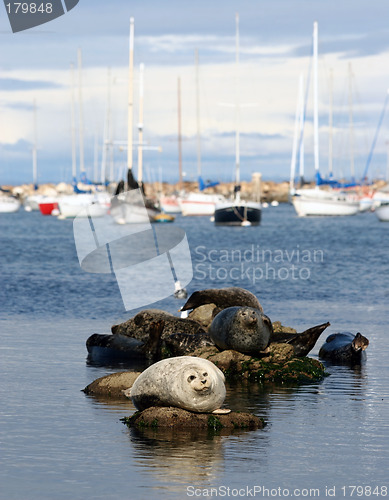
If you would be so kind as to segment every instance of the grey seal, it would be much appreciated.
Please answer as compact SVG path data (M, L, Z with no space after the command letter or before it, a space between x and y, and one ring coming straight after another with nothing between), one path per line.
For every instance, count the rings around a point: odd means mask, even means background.
M131 388L123 393L131 398L136 408L141 411L152 406L172 406L199 413L210 413L220 408L226 396L226 391L224 383L225 378L222 372L211 362L205 359L188 356L180 356L159 361L148 368L138 377Z
M259 310L251 307L229 307L218 313L213 320L209 329L209 335L217 347L223 350L234 350L246 354L255 354L266 349L268 347L273 330L271 320Z
M342 332L333 334L327 337L326 341L320 349L319 353L319 357L323 359L328 360L335 363L351 365L360 365L365 361L366 357L365 351L369 344L369 340L365 337L358 333L355 335L349 332Z
M194 292L189 298L180 311L184 311L194 309L206 304L215 304L219 311L226 308L236 306L245 306L258 309L263 313L263 309L256 296L247 290L239 287L226 287L228 288L214 289L207 289Z

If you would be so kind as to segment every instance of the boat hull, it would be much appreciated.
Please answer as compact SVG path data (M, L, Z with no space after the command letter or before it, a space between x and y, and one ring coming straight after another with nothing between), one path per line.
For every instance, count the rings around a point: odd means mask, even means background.
M179 202L179 200L175 197L161 197L160 201L160 205L163 212L168 214L172 214L181 213L181 208Z
M52 215L53 210L58 210L58 203L53 201L51 202L47 202L39 203L39 209L42 215L47 216Z
M99 203L93 203L86 205L78 205L73 203L59 202L59 209L61 218L89 217L102 217L107 214L108 207L103 205Z
M258 203L245 203L215 205L214 219L215 225L227 225L231 226L254 225L256 226L260 224L261 218L261 205Z
M348 198L346 195L324 191L314 190L306 193L306 195L302 189L301 195L300 193L293 195L292 202L297 214L299 217L312 216L345 216L356 215L359 211L359 200Z
M214 214L216 205L224 200L220 195L214 195L202 193L190 193L188 197L181 200L180 205L183 216L199 216L206 215L210 216Z
M139 194L139 190L133 190L113 198L111 204L110 213L116 224L143 224L153 222L156 216L160 214L161 212L155 208L151 207L146 207L143 197Z
M376 208L375 213L378 219L382 222L389 222L389 203L386 203Z
M10 197L6 196L5 197L1 197L0 202L0 213L13 213L18 211L21 205L20 201L18 199L8 196Z

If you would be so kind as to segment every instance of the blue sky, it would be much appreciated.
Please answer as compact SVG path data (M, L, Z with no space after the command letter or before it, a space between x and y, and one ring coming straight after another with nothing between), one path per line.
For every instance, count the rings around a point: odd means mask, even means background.
M181 77L182 99L183 167L188 179L196 177L196 126L194 52L198 48L200 61L200 99L202 166L205 178L232 180L234 165L234 112L219 103L234 101L235 71L234 60L235 12L239 12L241 57L239 101L255 105L242 109L241 165L243 178L249 179L254 171L260 171L266 179L288 179L293 139L294 119L300 73L307 77L311 48L312 27L315 20L319 23L320 166L325 175L328 161L328 78L330 68L334 68L334 168L338 175L349 175L349 158L347 75L349 61L353 71L353 106L356 173L363 170L389 83L389 3L383 0L363 1L304 0L228 1L168 1L80 0L79 4L67 14L47 24L23 32L12 34L4 8L0 7L0 179L0 184L32 182L33 100L37 101L38 169L40 182L71 181L70 89L70 62L77 63L77 48L83 49L83 109L85 128L85 156L87 168L92 171L95 163L94 146L97 135L99 162L107 96L107 67L111 68L112 90L111 123L113 140L126 139L127 77L129 18L135 17L135 42L134 123L137 123L138 66L142 61L145 65L144 138L152 145L162 147L162 153L150 151L144 153L145 179L176 181L178 172L177 133L177 78ZM389 115L384 121L370 171L373 176L385 176L387 139L389 134ZM312 106L310 97L306 127L306 176L313 176L312 157ZM114 154L114 173L117 178L125 165L125 153L116 148Z

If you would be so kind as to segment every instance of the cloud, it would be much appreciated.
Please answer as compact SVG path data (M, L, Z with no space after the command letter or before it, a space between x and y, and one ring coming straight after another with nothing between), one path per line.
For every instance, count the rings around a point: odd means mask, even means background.
M52 89L61 87L61 85L57 83L49 81L30 80L26 79L8 78L0 78L0 90L8 92L20 91L39 90Z

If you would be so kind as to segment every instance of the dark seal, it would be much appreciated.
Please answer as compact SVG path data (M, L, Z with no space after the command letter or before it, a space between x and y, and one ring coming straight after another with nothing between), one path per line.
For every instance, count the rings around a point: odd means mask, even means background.
M360 365L365 361L366 357L365 351L369 344L369 340L358 332L356 335L348 332L334 333L328 337L319 352L319 357L337 364Z
M310 328L301 333L292 333L274 332L271 337L270 342L273 343L288 343L293 347L294 351L294 355L297 357L302 357L307 356L309 352L313 349L316 343L323 331L331 324L328 322Z
M246 354L255 354L266 349L268 347L273 330L271 320L258 309L249 307L229 307L218 313L213 320L209 330L209 335L218 348L225 350L234 350Z
M245 306L258 309L263 313L263 309L256 296L247 290L239 287L227 287L229 288L215 289L207 289L194 292L189 298L181 310L184 311L197 308L206 304L215 304L219 310L236 306Z

